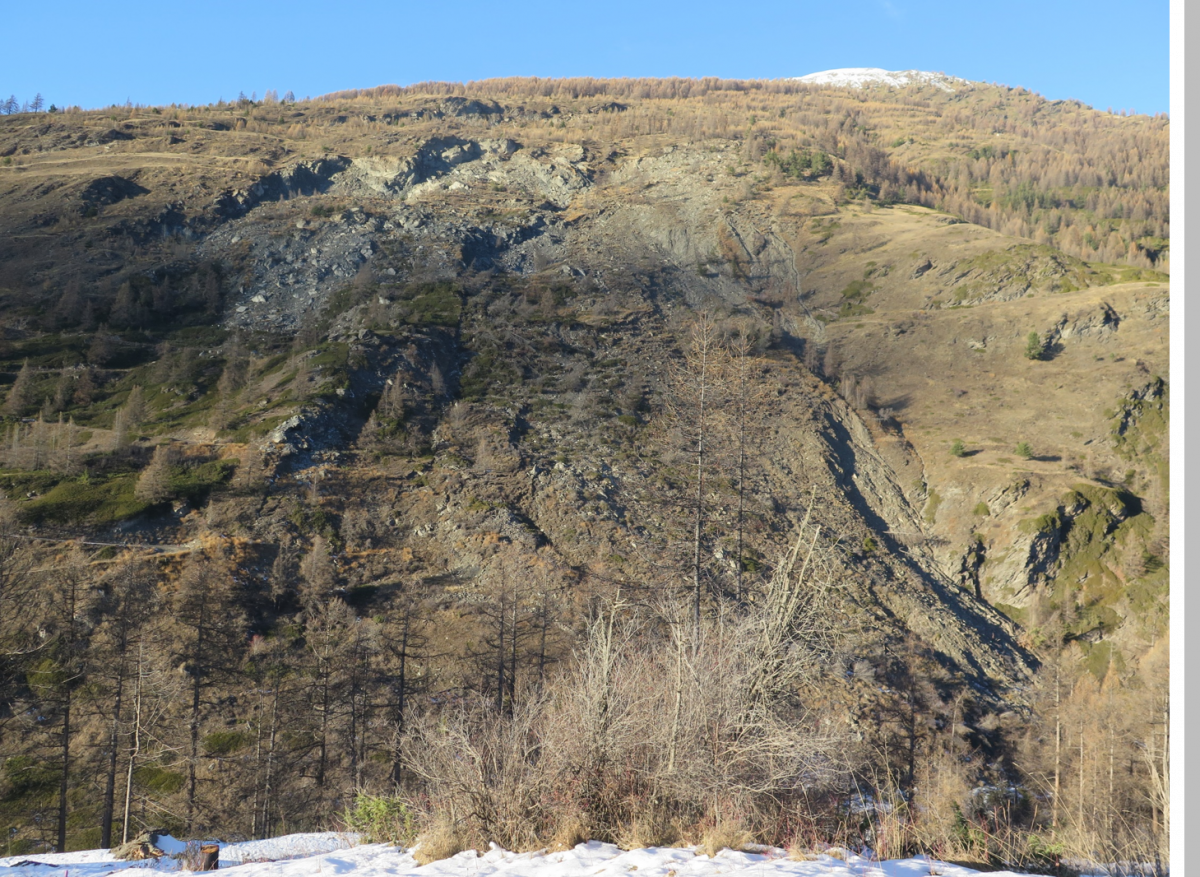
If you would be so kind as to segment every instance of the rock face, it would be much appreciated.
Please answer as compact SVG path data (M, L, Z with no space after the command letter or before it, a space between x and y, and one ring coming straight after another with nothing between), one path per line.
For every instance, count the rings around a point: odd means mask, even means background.
M232 218L242 215L262 203L289 199L294 196L314 195L327 190L333 177L350 165L347 159L340 157L333 157L298 163L283 171L266 175L244 189L231 190L222 193L212 202L218 214L225 218Z
M333 292L349 283L387 240L403 249L399 261L420 261L425 273L451 272L461 260L480 270L493 266L496 256L546 231L553 216L592 183L582 147L524 150L511 139L472 141L452 136L426 140L408 160L335 157L305 162L266 176L247 188L222 193L213 204L229 220L204 240L199 253L217 260L239 245L247 249L248 283L242 285L228 321L233 325L287 331L320 310ZM319 193L345 197L363 205L302 221L282 236L251 212L256 206ZM491 222L475 224L432 206L457 192L468 198L481 189L489 194L504 193L504 214ZM403 242L419 237L425 242L412 248ZM377 270L397 272L397 266L378 266ZM531 257L523 253L519 260L531 265Z

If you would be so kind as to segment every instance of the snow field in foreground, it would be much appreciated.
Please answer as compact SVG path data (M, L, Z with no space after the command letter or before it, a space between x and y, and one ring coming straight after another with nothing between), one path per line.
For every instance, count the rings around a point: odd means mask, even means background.
M562 852L511 853L494 846L481 856L472 850L419 868L409 851L383 844L353 846L355 835L330 832L289 835L273 839L221 845L220 870L236 869L237 877L390 877L417 873L423 877L628 877L636 872L637 877L870 877L964 877L980 873L968 868L921 858L881 861L850 855L844 860L826 854L809 861L791 861L782 850L769 848L759 854L725 850L711 858L688 848L655 848L624 851L610 844L590 842ZM138 877L137 871L169 871L178 869L178 861L168 858L132 863L115 860L107 849L0 859L1 877ZM183 848L182 842L163 836L159 846L170 853ZM1014 872L992 872L992 877L1003 877Z

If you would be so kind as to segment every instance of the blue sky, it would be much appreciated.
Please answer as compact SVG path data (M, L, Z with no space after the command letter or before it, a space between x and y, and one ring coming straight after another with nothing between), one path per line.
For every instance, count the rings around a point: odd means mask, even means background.
M570 76L715 76L729 78L776 78L852 66L936 70L970 79L1027 87L1050 98L1076 98L1099 108L1152 113L1169 110L1169 0L1145 2L1022 0L947 3L940 0L769 0L765 2L643 2L564 3L490 0L291 2L164 0L44 2L5 4L3 49L0 53L0 93L27 100L39 91L48 102L93 107L119 103L202 103L273 89L303 97L345 88L439 80L464 81L505 75Z

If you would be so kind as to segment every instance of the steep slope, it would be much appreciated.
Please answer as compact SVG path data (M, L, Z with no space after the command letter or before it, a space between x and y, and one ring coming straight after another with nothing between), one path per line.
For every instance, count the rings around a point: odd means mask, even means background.
M756 336L785 399L762 412L763 428L778 444L770 451L773 512L762 529L784 535L816 483L825 513L849 545L883 537L886 550L874 564L895 595L870 597L900 622L920 627L950 661L986 676L1009 679L1027 660L1008 643L1014 629L986 604L994 601L1019 618L1049 562L1035 532L1020 530L1079 480L1107 490L1116 451L1100 449L1085 471L1074 445L1107 444L1102 413L1147 375L1165 372L1164 279L1111 285L1139 272L1091 265L918 206L844 203L841 185L759 175L735 140L703 139L687 145L651 135L611 143L467 134L510 118L509 131L552 121L562 110L449 99L321 119L351 150L295 159L289 141L245 123L135 123L101 131L47 124L35 134L42 152L7 172L3 217L11 231L8 265L48 287L77 278L129 278L108 308L77 286L54 306L65 327L106 309L109 329L154 325L160 299L194 297L182 310L201 325L220 307L225 328L251 332L257 346L293 332L316 353L290 359L297 374L273 374L241 391L225 424L174 435L222 445L222 428L282 450L291 469L349 449L374 401L404 375L403 419L418 423L408 441L470 461L490 430L512 459L509 479L458 472L435 455L433 481L446 483L439 513L482 499L535 526L531 549L547 543L567 567L594 565L645 524L612 510L580 537L570 498L558 499L567 520L542 523L539 509L520 505L544 470L582 496L588 478L611 468L606 421L587 406L641 421L662 402L659 364L672 360L691 316L707 309ZM654 480L653 467L609 475L610 505L623 507ZM399 489L390 517L422 529L423 492ZM428 562L475 571L484 560L442 540ZM1018 354L1027 331L1039 331L1056 353L1050 362L1028 362ZM1015 464L1005 454L1023 439L1033 442L1035 458ZM259 514L255 539L279 536L274 517ZM108 380L149 383L148 365ZM851 405L830 397L809 371L836 385ZM949 457L951 438L966 441L970 457ZM211 265L206 304L195 265ZM567 424L554 423L567 397L576 398ZM1121 352L1099 360L1120 326ZM1070 387L1085 372L1095 399ZM303 125L307 111L284 106L285 113ZM578 445L570 464L549 457ZM616 105L597 109L599 116L628 112ZM470 427L446 429L449 413ZM96 437L103 414L87 417ZM399 536L397 551L417 551Z
M7 533L32 544L42 593L87 581L88 611L59 621L102 656L122 581L147 583L162 741L135 781L143 800L207 824L267 825L271 782L281 819L304 825L336 811L355 789L396 785L407 713L458 702L468 691L508 705L571 656L598 601L619 594L646 607L698 593L706 620L754 602L805 519L837 598L826 623L843 635L815 698L867 747L927 745L981 753L977 781L999 777L1013 756L1004 739L1036 696L1032 671L1068 644L1096 677L1156 652L1166 621L1169 283L1163 217L1162 120L1116 120L988 86L955 83L953 94L921 79L881 90L806 84L525 82L378 90L308 103L153 109L0 119L0 239L0 365L8 381L0 475ZM41 770L73 688L18 658L2 663L0 727L12 752L0 814L49 825L56 778ZM107 718L105 660L88 658L79 697L94 697L75 744L75 810L93 809L103 744L125 733ZM1113 262L1085 261L1063 250L1074 222L1087 232ZM286 774L262 763L269 719L293 727L279 737ZM1104 140L1065 137L1080 117L1126 150L1106 153ZM995 127L1022 157L978 150ZM2 636L41 636L13 612ZM1029 159L1061 135L1054 168ZM59 553L84 535L98 555ZM1022 201L1032 179L1063 182ZM880 718L878 704L892 696L897 719ZM1145 146L1136 175L1120 163Z

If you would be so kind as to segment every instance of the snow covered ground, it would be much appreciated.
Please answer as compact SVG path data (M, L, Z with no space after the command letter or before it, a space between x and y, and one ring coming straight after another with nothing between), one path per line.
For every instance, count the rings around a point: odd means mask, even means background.
M809 74L794 80L811 84L856 87L878 84L900 87L911 84L931 84L945 92L955 92L954 83L967 83L967 80L941 73L915 70L897 71L889 71L879 68L842 68Z
M512 853L495 847L482 855L469 851L419 868L409 851L382 844L354 845L354 835L327 833L290 835L267 840L221 845L220 870L235 870L237 877L394 877L411 874L429 877L626 877L636 871L638 877L868 877L968 877L978 871L923 858L881 861L850 855L843 859L826 854L808 861L792 861L782 850L767 848L757 854L725 850L711 858L688 848L657 848L623 851L612 845L592 841L563 852ZM182 842L162 837L158 846L169 854L161 859L133 863L114 860L108 850L0 858L0 877L140 877L135 871L179 871L179 861L168 856L183 849ZM1002 877L1013 872L992 872L992 877Z

